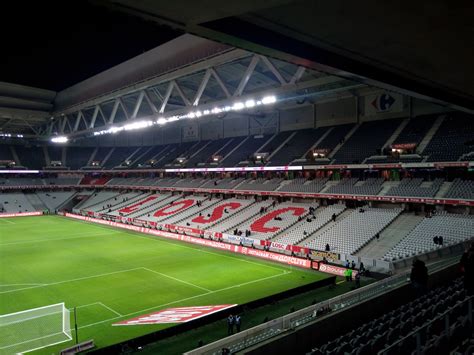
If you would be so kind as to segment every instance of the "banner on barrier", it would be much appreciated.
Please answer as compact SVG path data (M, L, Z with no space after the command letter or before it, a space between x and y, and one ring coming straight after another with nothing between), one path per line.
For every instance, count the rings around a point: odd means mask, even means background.
M185 235L181 235L164 231L131 225L84 216L68 213L64 216L72 218L86 221L125 229L167 238L210 247L218 249L230 251L236 253L253 256L290 265L306 268L311 268L311 260L299 258L277 253L264 251L256 249L234 245L217 241L209 240Z
M38 211L36 212L29 212L11 213L2 213L0 214L0 218L20 217L25 216L35 216L42 215L43 213Z
M315 250L311 250L311 256L316 257L314 258L321 259L325 258L328 260L333 260L331 261L340 260L340 258L339 254L333 252L321 251Z
M345 276L344 273L346 269L347 268L331 265L319 263L319 271L329 273L334 275L343 277ZM357 274L358 272L355 270L354 271L353 269L352 274L353 279Z
M261 240L248 237L241 236L228 234L223 234L223 240L234 244L238 244L242 243L242 244L250 246L253 245L261 245Z

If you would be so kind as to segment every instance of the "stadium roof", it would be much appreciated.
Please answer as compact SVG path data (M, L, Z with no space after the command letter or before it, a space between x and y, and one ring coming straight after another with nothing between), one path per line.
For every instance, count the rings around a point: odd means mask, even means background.
M338 97L338 95L353 95L355 90L364 86L354 82L294 64L271 58L191 35L186 34L157 47L57 93L51 93L49 103L43 112L42 121L28 122L27 116L17 121L17 129L29 132L33 129L37 135L70 135L77 136L105 130L115 125L149 117L157 119L163 116L172 116L189 113L193 109L203 110L231 105L237 100L256 100L265 96L278 94L279 101L312 100L319 97Z
M0 132L31 134L35 135L40 134L40 127L47 123L50 117L56 92L42 89L25 86L2 82L0 82Z
M313 68L324 66L327 72L347 77L354 77L368 84L394 90L411 96L438 101L472 112L474 107L473 35L473 25L474 1L464 0L454 3L447 1L415 2L411 1L387 2L373 0L361 2L300 0L230 1L209 0L204 7L197 1L178 0L166 3L149 1L117 0L95 0L105 5L155 22L256 52Z

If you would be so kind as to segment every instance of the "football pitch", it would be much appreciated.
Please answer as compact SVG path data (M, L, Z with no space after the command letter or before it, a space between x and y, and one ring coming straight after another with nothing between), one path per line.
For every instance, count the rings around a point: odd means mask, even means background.
M42 216L0 219L0 315L64 302L66 307L71 310L76 306L79 341L93 339L99 348L172 326L168 324L121 326L112 326L114 323L171 307L241 304L329 277L324 274L217 250L80 221L57 216ZM53 354L75 343L71 340L58 345L34 351L33 353ZM11 339L0 335L0 354L14 353Z

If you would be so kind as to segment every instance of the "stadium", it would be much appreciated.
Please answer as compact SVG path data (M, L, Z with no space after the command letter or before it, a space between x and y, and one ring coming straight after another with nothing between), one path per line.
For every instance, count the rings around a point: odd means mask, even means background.
M0 354L315 354L473 354L474 234L474 97L472 62L472 3L462 1L455 9L443 0L422 8L407 2L405 7L392 4L277 0L261 2L176 1L170 4L124 0L102 0L71 4L32 4L24 22L28 38L5 41L6 60L0 78ZM45 38L63 27L65 43ZM79 31L65 25L77 20Z

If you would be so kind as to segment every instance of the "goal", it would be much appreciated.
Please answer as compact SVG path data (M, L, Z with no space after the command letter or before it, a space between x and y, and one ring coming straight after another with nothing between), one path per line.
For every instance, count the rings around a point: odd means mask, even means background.
M0 354L14 354L23 353L47 347L53 345L72 340L70 325L70 313L63 303L55 304L8 314L0 315Z

